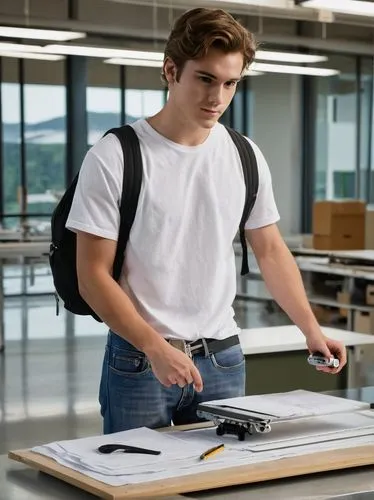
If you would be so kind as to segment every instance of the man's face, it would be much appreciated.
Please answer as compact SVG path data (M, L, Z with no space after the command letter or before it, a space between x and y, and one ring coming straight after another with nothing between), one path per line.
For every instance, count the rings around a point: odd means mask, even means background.
M237 84L240 80L243 67L243 54L238 52L224 54L221 50L211 48L206 56L200 59L187 61L182 71L178 82L174 79L169 85L169 99L171 106L176 107L180 116L191 125L201 128L209 129L215 124L229 105L235 93Z

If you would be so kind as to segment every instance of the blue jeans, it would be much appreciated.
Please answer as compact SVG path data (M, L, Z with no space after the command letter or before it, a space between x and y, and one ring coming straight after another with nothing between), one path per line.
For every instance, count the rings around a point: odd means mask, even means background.
M198 422L202 420L196 416L197 405L201 402L209 400L241 396L245 395L245 361L240 344L233 346L207 357L202 354L194 355L193 360L202 377L204 386L202 393L197 393L191 384L181 388L175 384L169 388L162 385L154 375L149 362L145 355L129 343L114 333L109 332L103 363L99 399L102 414L104 421L104 434L141 427L156 428L170 425L172 421L176 425Z

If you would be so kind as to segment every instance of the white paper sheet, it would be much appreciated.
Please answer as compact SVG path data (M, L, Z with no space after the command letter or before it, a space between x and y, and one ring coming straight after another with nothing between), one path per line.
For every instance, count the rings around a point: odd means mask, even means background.
M214 428L180 432L171 431L162 433L144 428L103 436L99 436L69 441L63 441L33 448L34 451L53 458L59 463L104 483L115 486L152 481L243 465L335 449L374 444L374 412L370 411L330 415L295 421L274 423L272 432L268 434L255 434L240 442L234 435L217 436ZM100 455L97 451L97 446L107 443L119 443L161 450L161 455L155 456L118 453L114 455ZM205 461L199 459L200 454L215 445L225 443L224 451Z
M304 455L324 451L368 445L374 445L374 435L355 438L348 441L343 440L331 442L308 445L292 448L287 448L280 450L257 453L239 450L226 450L213 458L205 461L197 461L194 459L187 459L180 462L178 468L170 467L166 472L165 470L153 473L136 473L120 476L110 476L88 470L70 463L65 461L59 457L55 457L49 451L42 454L50 456L63 465L78 471L94 479L113 486L119 486L129 484L136 484L184 476L201 472L224 469L236 466L259 463L277 459Z
M370 404L317 393L301 390L296 390L291 392L249 396L209 401L203 404L208 405L226 406L239 409L258 412L274 416L273 418L290 419L329 414L334 413L356 411L362 409L368 408Z
M113 434L58 442L36 447L31 450L43 454L48 453L54 457L70 463L72 467L77 467L110 476L143 473L152 473L166 470L172 467L178 467L179 462L188 459L197 459L202 452L206 449L203 444L198 446L187 441L180 441L178 437L162 433L146 428L140 428ZM96 450L100 445L112 443L123 444L161 451L161 455L136 454L119 451L111 454L102 454Z

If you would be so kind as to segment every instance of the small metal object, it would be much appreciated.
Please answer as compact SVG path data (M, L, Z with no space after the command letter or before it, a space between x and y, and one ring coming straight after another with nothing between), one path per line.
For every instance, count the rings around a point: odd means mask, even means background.
M121 451L125 453L135 453L153 455L159 455L162 453L159 451L126 445L120 444L105 444L98 447L98 451L103 454L110 454L117 451Z
M217 427L216 434L222 436L225 434L232 434L237 436L240 441L245 441L246 434L251 435L257 433L267 433L271 431L271 423L273 418L277 418L273 415L265 414L259 412L241 409L224 405L212 405L201 403L198 405L197 414L198 416L214 422Z
M337 358L333 357L328 358L323 355L322 353L318 352L317 352L310 355L309 356L307 360L310 365L314 366L327 367L331 367L335 368L339 367L339 361Z
M181 339L169 339L168 341L170 345L186 354L191 358L192 358L192 355L191 348L188 342L185 341Z

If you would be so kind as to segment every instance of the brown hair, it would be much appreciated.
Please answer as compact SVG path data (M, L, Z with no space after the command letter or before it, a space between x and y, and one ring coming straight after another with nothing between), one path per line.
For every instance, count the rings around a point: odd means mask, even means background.
M177 68L177 73L176 78L178 82L184 66L187 61L204 57L211 47L219 49L225 53L236 52L241 52L243 55L243 70L253 61L257 45L254 36L228 13L220 9L196 8L186 12L177 19L167 41L164 54L164 59L169 58L173 61ZM168 84L163 71L161 76L164 83Z

